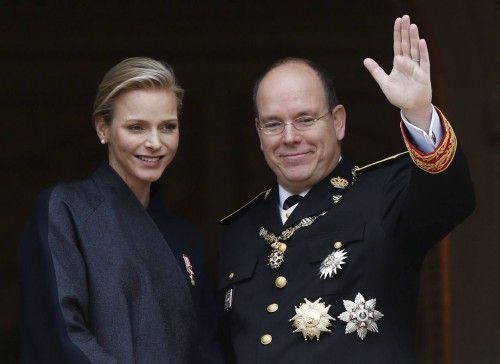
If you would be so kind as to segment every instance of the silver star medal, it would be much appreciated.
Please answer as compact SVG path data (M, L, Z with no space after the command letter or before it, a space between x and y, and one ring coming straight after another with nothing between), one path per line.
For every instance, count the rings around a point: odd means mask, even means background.
M341 250L336 249L326 257L323 261L320 266L320 278L324 279L330 278L335 274L337 274L337 270L342 269L342 265L346 263L345 260L347 257L347 252L343 249L339 249Z
M320 302L321 298L319 298L313 302L304 297L305 302L302 302L299 306L294 308L296 313L290 320L295 329L293 333L302 332L305 342L309 338L319 340L320 334L323 332L332 332L328 327L332 326L330 320L336 320L327 313L332 305L325 306L324 302Z
M376 299L371 299L366 302L364 298L359 292L355 298L355 302L348 300L343 300L343 303L346 310L338 316L339 319L347 323L345 331L345 335L356 331L360 339L363 340L369 331L376 333L378 333L378 326L376 322L384 316L381 312L375 310L376 304Z

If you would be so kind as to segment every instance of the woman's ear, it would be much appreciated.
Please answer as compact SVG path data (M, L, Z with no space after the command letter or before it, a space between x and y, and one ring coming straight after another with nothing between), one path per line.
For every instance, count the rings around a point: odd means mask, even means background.
M108 125L105 120L103 116L97 116L94 121L96 132L101 144L106 144L108 141Z

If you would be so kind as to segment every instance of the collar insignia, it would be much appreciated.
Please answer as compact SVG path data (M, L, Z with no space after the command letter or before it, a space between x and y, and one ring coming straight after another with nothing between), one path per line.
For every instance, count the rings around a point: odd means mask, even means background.
M331 183L333 187L341 189L345 189L348 185L349 184L348 180L345 179L341 177L337 176L330 179L330 183Z

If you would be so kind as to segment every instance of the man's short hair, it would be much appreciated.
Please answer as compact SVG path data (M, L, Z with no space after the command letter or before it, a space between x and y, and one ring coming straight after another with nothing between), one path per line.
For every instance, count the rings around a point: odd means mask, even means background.
M323 86L324 91L329 109L331 110L336 107L339 103L333 83L333 80L330 74L325 68L310 60L303 58L291 57L288 57L280 59L267 68L260 78L255 82L253 90L253 101L254 111L257 117L258 115L257 102L257 93L261 82L266 75L274 69L289 63L299 63L304 64L312 69L318 76Z

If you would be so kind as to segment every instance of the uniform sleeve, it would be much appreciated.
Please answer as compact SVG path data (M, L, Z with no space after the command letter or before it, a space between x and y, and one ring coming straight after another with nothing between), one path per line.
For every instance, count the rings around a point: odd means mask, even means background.
M429 248L443 238L472 212L475 206L474 191L465 157L461 149L457 147L451 160L446 168L435 173L434 169L430 172L418 167L411 161L399 164L384 184L383 219L386 231L397 235L409 252L417 254L421 258Z
M23 363L117 363L114 359L101 348L87 326L87 318L88 296L86 284L86 267L77 246L75 229L67 209L62 202L51 204L53 190L48 190L39 197L33 214L26 226L22 236L20 250L21 339L21 347Z

